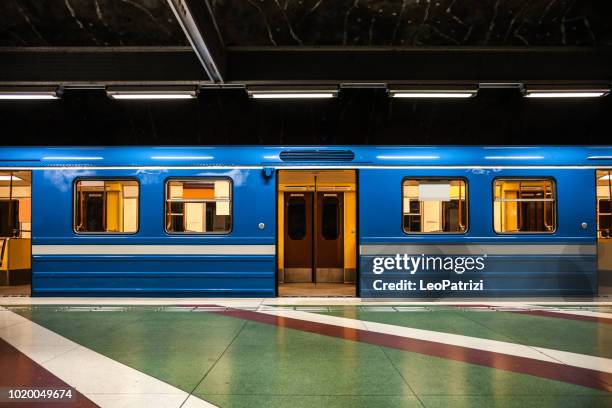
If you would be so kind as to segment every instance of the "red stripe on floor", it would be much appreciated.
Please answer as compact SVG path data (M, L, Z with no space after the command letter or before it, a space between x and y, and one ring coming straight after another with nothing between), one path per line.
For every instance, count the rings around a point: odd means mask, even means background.
M228 308L214 311L215 313L247 320L339 338L346 340L361 342L437 357L473 364L565 382L602 390L612 392L612 374L604 372L527 358L469 348L430 341L362 330L286 317L277 316L245 310ZM215 305L199 305L203 307L215 307Z
M0 338L0 387L3 393L8 393L8 390L25 390L29 389L66 390L72 387L41 366L4 340ZM0 395L0 406L4 406L13 408L22 407L55 407L59 408L68 407L72 408L77 407L98 407L93 402L72 388L72 398L68 400L44 400L37 402L30 400L7 400L8 394Z

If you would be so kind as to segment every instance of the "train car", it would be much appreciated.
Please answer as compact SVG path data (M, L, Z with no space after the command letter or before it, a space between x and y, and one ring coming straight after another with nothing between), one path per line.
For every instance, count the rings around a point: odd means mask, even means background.
M612 242L610 238L612 181L612 146L471 147L463 146L257 146L199 147L0 147L0 185L1 283L5 287L30 284L32 296L255 297L292 296L357 296L368 298L591 296L608 292L612 284Z

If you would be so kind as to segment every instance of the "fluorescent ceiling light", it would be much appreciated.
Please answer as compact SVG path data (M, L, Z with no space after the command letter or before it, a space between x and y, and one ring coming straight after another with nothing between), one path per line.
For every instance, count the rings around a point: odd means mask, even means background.
M311 86L251 86L247 87L248 96L255 99L327 99L336 97L338 93L338 89L337 86L323 85L313 85Z
M51 100L58 99L58 95L36 94L24 94L10 93L4 94L0 94L0 100Z
M152 93L147 94L129 93L123 94L109 94L110 97L114 99L125 100L150 100L173 99L192 99L196 97L195 94L181 94L179 93L175 94L167 93L169 94L159 93L160 94Z
M10 87L0 87L0 100L51 100L58 99L57 88L46 86L42 87L38 86L26 86L20 87L12 86Z
M4 175L0 175L0 181L23 181L22 179L16 176Z
M470 98L476 95L476 92L428 92L424 91L418 92L394 91L391 91L390 96L394 98Z
M114 87L106 87L106 93L110 98L120 100L170 100L193 99L197 97L195 86L116 86Z
M270 92L256 93L254 92L249 95L255 99L312 99L333 98L337 95L333 92L274 92Z
M572 92L537 91L536 91L528 91L524 96L528 98L579 98L600 97L604 96L609 92L603 91L586 91L582 92L578 91Z

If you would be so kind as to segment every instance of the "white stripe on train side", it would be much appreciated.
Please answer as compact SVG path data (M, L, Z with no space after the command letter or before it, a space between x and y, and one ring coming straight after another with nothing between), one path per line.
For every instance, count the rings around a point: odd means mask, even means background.
M275 245L94 245L32 245L32 256L49 255L275 255L276 249Z

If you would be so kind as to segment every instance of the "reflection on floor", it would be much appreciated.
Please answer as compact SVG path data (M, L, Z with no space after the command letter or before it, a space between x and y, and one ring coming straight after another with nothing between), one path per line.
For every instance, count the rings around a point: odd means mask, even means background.
M284 297L293 297L297 296L306 297L352 297L356 296L356 288L355 284L349 283L284 283L279 285L279 296Z
M26 284L22 285L16 285L6 286L4 285L0 286L0 296L30 296L31 291L30 288L30 284Z

